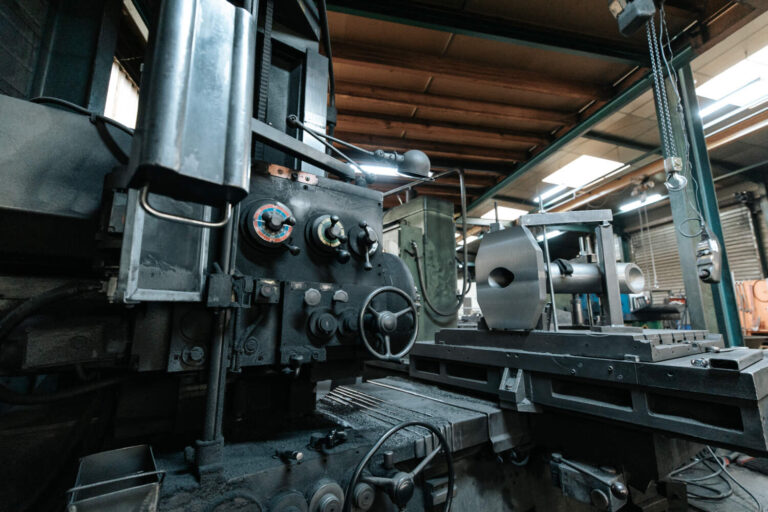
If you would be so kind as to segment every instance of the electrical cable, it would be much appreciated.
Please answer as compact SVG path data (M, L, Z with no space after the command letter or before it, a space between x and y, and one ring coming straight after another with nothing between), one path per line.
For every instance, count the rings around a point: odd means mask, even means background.
M61 401L73 398L115 385L123 381L123 378L115 377L79 385L67 389L46 393L20 393L12 390L0 384L0 402L15 405L37 405Z
M463 169L458 169L460 192L460 197L462 228L463 252L463 288L461 293L457 300L457 304L448 311L444 311L434 305L430 300L425 281L417 245L415 241L411 241L418 279L422 296L429 309L439 316L449 317L455 315L462 306L465 298L471 288L471 284L468 270L469 260L468 262L467 233L467 217L466 190Z
M685 154L683 174L686 178L691 180L694 186L694 196L695 202L691 201L690 195L686 194L686 198L688 205L697 216L685 219L677 229L680 234L687 238L696 238L701 236L706 238L713 237L708 228L702 213L702 209L699 184L691 170L691 147L687 132L685 118L686 114L682 102L678 81L670 62L674 57L666 19L665 2L661 1L659 11L659 29L658 40L655 46L660 50L659 55L668 75L671 86L676 98L676 111L683 126L682 135L685 147ZM683 231L682 226L687 223L693 221L699 222L701 228L695 233L691 234ZM667 97L666 89L660 94L665 101ZM668 106L665 115L669 116ZM664 38L665 34L667 40L665 45ZM670 55L667 59L667 50Z
M107 148L113 155L120 164L125 165L129 164L129 156L115 139L106 126L108 124L117 128L132 136L135 131L114 120L86 109L74 103L59 98L43 96L34 98L29 101L41 104L48 103L64 107L77 113L88 116L91 122L95 127L100 137Z
M718 465L723 471L725 475L729 478L749 496L750 496L757 506L757 512L763 512L763 508L762 505L755 495L750 491L733 476L728 470L723 462L717 457L715 453L709 445L706 448L715 460Z
M43 104L48 103L58 105L67 108L83 115L90 116L103 122L111 125L121 130L130 135L134 135L134 130L112 119L89 110L79 105L60 98L45 96L41 96L28 100L34 103Z
M705 447L691 462L669 473L668 478L696 488L704 493L687 490L688 497L695 500L706 501L721 501L735 494L731 481L744 491L756 503L758 512L763 512L763 508L756 496L738 481L728 470L725 464L709 445ZM711 471L705 475L693 476L684 476L680 474L695 468L700 465L705 467ZM714 480L715 478L726 485L725 489L716 486L714 482L707 484L707 480ZM717 467L711 467L710 462L714 462Z
M0 321L0 344L12 330L15 327L26 318L43 307L58 301L77 296L92 291L100 290L102 286L97 282L77 282L61 286L42 293L25 301L6 314Z

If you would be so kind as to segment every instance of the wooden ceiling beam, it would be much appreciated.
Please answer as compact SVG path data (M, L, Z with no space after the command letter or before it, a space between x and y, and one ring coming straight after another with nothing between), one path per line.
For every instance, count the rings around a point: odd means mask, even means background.
M394 72L420 73L452 80L460 80L480 85L494 86L514 90L582 99L609 99L611 95L611 88L599 85L553 78L548 74L519 69L486 65L432 55L379 46L369 46L338 41L333 41L333 57L335 62L351 64L359 68L372 68Z
M337 81L336 86L336 99L361 100L385 107L415 107L426 108L440 113L454 115L481 114L487 118L499 120L542 121L560 124L572 124L578 121L577 114L545 109L523 107L494 102L480 101L463 98L428 94L417 92L368 85L342 81Z
M547 27L475 12L443 6L436 2L432 5L406 0L395 0L362 2L358 0L329 0L328 9L354 15L468 36L562 53L606 60L634 65L646 62L647 56L642 46L626 44L592 34L586 34Z
M363 134L338 130L334 136L367 149L380 149L402 151L413 149L418 149L423 151L431 157L435 156L469 160L476 160L474 165L481 165L482 161L493 162L516 162L524 160L528 157L527 152L494 148L490 148L426 141ZM339 125L342 129L347 127Z
M396 130L402 132L407 136L416 138L426 136L454 138L460 140L467 138L473 138L503 143L515 143L536 146L548 144L551 140L545 135L508 130L495 129L450 123L428 121L419 119L390 117L367 115L353 115L340 113L337 117L337 126L340 131L349 131L366 133Z

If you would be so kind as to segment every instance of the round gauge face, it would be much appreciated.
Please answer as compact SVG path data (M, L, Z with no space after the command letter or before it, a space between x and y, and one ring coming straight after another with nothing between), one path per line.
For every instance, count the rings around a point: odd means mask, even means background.
M341 241L337 238L328 238L327 231L331 226L331 221L330 216L324 216L324 218L317 224L316 233L317 238L321 244L331 248L335 248L341 245ZM344 236L345 234L344 226L339 222L336 226L338 230L338 235Z
M284 221L290 217L291 213L284 205L272 203L267 203L255 210L252 216L251 220L254 231L259 238L263 241L272 244L280 244L289 238L294 228ZM276 231L271 229L265 217L269 218L269 216L276 216L282 226Z

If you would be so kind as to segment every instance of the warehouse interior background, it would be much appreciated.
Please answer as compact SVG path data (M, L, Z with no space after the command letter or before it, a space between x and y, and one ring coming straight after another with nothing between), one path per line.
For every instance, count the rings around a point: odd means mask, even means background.
M768 510L768 114L768 0L0 0L0 461L0 512L117 510L334 512L471 510L652 512ZM621 24L635 8L641 21L630 30Z

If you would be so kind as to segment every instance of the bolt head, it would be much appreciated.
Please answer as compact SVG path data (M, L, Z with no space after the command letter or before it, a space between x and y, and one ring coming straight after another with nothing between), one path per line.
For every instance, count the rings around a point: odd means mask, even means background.
M190 349L189 353L189 357L191 361L198 362L202 361L204 357L205 352L203 348L199 346L195 346Z

